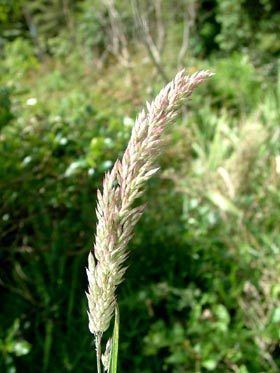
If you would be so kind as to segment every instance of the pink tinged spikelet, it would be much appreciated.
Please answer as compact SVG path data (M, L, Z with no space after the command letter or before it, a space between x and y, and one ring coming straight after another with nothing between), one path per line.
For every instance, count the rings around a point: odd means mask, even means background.
M158 95L152 103L146 102L146 109L142 110L136 119L128 145L121 160L117 160L112 170L105 175L103 183L103 192L97 191L97 205L96 212L98 221L96 229L94 252L89 254L87 274L89 286L87 295L88 303L89 331L94 334L99 341L102 335L108 328L113 314L116 301L116 287L122 282L126 269L124 265L128 255L127 245L132 237L134 228L143 213L145 205L133 207L134 202L142 195L145 184L159 169L154 166L155 160L160 151L162 141L161 136L165 128L176 116L178 112L178 108L186 98L190 96L195 87L214 74L207 71L201 71L189 76L182 70L175 77Z

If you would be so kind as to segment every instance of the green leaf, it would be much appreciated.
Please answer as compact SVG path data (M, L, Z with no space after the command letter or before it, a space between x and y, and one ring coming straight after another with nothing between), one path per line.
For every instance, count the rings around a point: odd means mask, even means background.
M16 356L22 356L28 354L30 352L31 346L27 341L23 340L18 340L20 341L16 341L13 346L13 352L14 352Z
M217 365L218 362L214 359L209 359L204 361L203 360L202 366L208 370L211 371L215 369Z
M280 322L280 307L277 307L276 309L275 307L272 318L272 323L276 323Z
M109 373L117 373L118 354L119 336L119 312L118 305L116 305L115 310L115 318L113 334L112 341L112 348L111 352L110 361Z
M208 193L207 196L211 202L223 211L230 213L234 215L239 216L242 214L240 210L227 198L220 193L219 191L212 191Z

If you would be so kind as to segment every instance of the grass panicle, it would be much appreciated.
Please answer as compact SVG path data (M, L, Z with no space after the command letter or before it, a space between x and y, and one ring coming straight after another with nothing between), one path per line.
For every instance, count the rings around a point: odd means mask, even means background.
M89 253L87 273L89 286L87 294L88 304L89 329L95 336L98 361L101 357L100 348L102 335L108 328L114 312L116 303L116 288L123 280L126 269L125 262L128 255L127 245L133 235L133 229L144 211L145 205L135 205L135 201L143 194L145 183L159 170L155 165L155 161L161 149L162 143L162 135L167 125L175 119L184 100L190 96L195 88L207 78L213 74L208 71L201 71L191 75L186 75L183 69L175 77L172 81L163 88L151 103L146 102L146 108L141 111L134 124L129 142L121 160L116 161L111 171L106 174L103 183L103 191L98 191L96 212L98 221L96 231L94 251Z

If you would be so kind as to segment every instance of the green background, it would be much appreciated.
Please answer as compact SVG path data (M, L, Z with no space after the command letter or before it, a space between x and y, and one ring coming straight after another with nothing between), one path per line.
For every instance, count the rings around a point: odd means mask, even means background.
M280 368L280 241L279 224L280 136L279 125L280 73L278 60L280 47L279 34L280 17L278 0L182 0L134 1L118 0L111 2L92 0L0 0L0 187L1 195L0 218L0 372L95 372L95 356L93 339L88 330L85 292L87 285L85 271L88 253L94 242L96 190L101 186L103 175L125 148L135 116L147 99L151 98L183 65L189 73L207 67L216 73L215 77L198 89L184 108L178 120L168 129L163 153L158 161L162 171L149 182L143 201L147 201L147 207L129 246L131 253L125 281L118 289L120 312L120 372L278 372ZM141 19L146 21L158 62L157 67L141 25ZM116 14L112 19L112 3Z

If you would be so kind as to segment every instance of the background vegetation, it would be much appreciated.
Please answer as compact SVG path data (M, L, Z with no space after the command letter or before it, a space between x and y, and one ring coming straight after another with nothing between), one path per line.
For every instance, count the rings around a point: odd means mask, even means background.
M280 47L279 30L280 21L279 4L277 0L158 0L154 1L96 0L0 0L0 156L1 220L0 283L1 299L0 330L0 372L92 372L95 368L92 338L87 329L86 301L84 293L86 286L85 268L88 250L92 247L95 222L95 195L104 174L124 149L135 115L146 99L150 97L183 65L191 72L203 67L216 71L216 77L197 91L180 119L168 132L165 152L160 161L163 173L149 184L147 199L149 204L131 245L132 252L127 277L119 292L121 321L120 372L278 372L280 368L280 238L279 225L280 135L279 124L280 74L278 59Z

